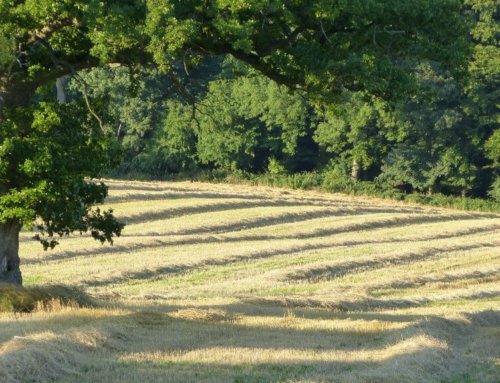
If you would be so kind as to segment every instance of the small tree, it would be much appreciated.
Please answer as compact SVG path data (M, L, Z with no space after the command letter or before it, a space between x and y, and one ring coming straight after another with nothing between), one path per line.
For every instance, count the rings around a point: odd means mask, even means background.
M351 179L355 181L359 180L362 171L374 166L380 166L380 159L388 152L390 141L397 141L402 134L395 115L384 100L358 92L345 92L342 98L342 102L329 106L324 110L320 110L320 121L314 137L317 143L328 153L332 153L335 161L349 162Z

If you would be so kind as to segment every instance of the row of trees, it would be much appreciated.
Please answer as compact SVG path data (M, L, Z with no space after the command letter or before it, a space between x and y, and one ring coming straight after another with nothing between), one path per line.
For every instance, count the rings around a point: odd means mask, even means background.
M125 151L125 158L121 165L121 172L138 172L158 177L209 169L221 169L228 172L243 171L252 173L273 172L289 173L307 171L333 170L338 177L374 181L409 192L442 193L455 195L500 198L497 173L499 133L495 126L493 97L477 97L477 92L496 91L494 78L475 78L460 82L434 63L422 63L415 67L418 82L415 93L396 101L388 101L364 91L344 91L331 103L316 102L300 92L291 92L285 87L232 59L210 58L191 73L178 73L185 85L183 89L188 95L180 93L168 77L155 70L132 74L125 68L96 69L82 74L94 100L105 100L106 110L99 111L106 117L105 129L120 140ZM81 82L74 80L68 85L75 99L84 91ZM133 95L127 90L134 89Z
M413 188L422 190L438 184L453 191L483 189L493 174L485 168L498 164L498 133L494 133L498 91L497 5L494 0L368 0L357 1L305 0L282 1L208 0L0 0L0 281L21 283L18 239L21 228L36 222L38 237L46 248L56 246L55 236L88 231L98 240L110 241L122 228L110 212L91 207L106 197L106 186L92 181L117 164L118 141L126 152L126 165L172 172L208 166L257 171L270 167L292 171L316 169L331 161L339 168L351 162L353 176L375 177L378 171L397 185L401 184L400 163L408 162L408 173L417 166L414 160L424 154L430 156L428 171L438 182L402 180ZM69 97L61 93L64 77L70 76ZM449 85L457 104L452 104L441 84ZM449 106L433 107L432 97ZM53 88L57 80L59 95L57 102ZM106 83L110 83L106 91L98 90Z

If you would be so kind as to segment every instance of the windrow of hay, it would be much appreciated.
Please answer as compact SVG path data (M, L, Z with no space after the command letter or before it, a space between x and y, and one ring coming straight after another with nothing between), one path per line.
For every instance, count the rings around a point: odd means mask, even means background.
M226 312L224 310L216 309L209 309L189 308L178 310L170 315L171 317L180 319L198 321L233 321L237 319L239 315Z
M43 332L26 336L16 336L0 346L0 379L1 383L38 382L51 381L69 375L79 375L79 370L87 361L86 356L99 351L104 348L111 348L116 339L127 337L123 331L115 328L111 331L104 331L91 328L83 328L66 333L60 334L52 332ZM75 382L80 379L75 376Z

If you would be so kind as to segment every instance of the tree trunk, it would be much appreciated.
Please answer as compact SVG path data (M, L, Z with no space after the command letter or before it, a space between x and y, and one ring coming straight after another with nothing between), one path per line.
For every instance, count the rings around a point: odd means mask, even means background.
M0 283L11 283L21 285L22 283L22 277L20 269L19 246L19 233L22 225L15 221L8 221L4 223L0 223Z
M65 89L65 84L67 76L62 76L64 77L58 77L56 81L57 99L60 104L65 104L67 101L67 95Z
M358 162L354 159L353 158L352 165L351 174L351 178L353 181L357 181L359 180L360 172L360 167Z

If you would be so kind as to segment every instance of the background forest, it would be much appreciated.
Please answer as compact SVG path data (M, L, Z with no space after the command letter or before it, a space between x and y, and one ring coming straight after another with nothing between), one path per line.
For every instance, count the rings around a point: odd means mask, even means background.
M477 3L471 8L469 65L459 79L435 62L408 63L408 71L416 72L416 79L409 87L406 83L406 95L394 101L367 91L340 90L334 99L322 100L297 91L293 92L229 56L208 56L195 64L178 59L175 76L163 74L156 69L143 67L111 67L91 69L66 82L69 97L76 99L88 95L106 130L114 135L123 148L123 159L116 175L139 175L152 178L195 177L218 177L259 178L273 181L293 178L303 186L325 186L334 191L362 190L401 198L408 193L436 194L500 199L500 138L498 106L500 84L496 8L492 3Z

